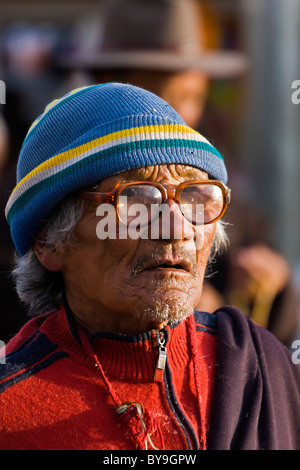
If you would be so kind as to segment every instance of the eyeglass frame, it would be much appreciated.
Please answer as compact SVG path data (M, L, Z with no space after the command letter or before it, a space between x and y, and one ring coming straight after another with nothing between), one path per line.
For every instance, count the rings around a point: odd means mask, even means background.
M162 196L162 204L167 202L170 199L174 200L179 206L181 212L185 218L187 218L183 212L181 206L179 199L179 193L185 187L197 184L209 184L217 186L221 189L223 198L223 205L222 210L218 217L208 222L204 222L200 225L208 225L216 222L222 218L225 213L231 198L231 189L225 185L221 180L198 180L194 181L182 182L174 188L167 188L161 183L149 181L132 181L124 183L117 183L111 192L92 191L80 190L76 191L76 196L80 198L104 204L104 203L111 204L115 207L119 220L120 220L118 209L118 198L121 191L127 187L141 185L148 185L158 188ZM198 225L191 222L189 222L193 225Z

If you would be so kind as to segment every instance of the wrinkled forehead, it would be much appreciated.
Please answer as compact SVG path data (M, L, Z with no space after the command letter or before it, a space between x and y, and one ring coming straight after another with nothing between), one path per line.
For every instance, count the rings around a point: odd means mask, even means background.
M165 179L171 179L178 180L178 182L202 180L207 180L208 176L207 172L193 166L178 164L169 164L167 165L161 165L147 166L120 173L106 178L99 182L95 182L95 186L103 190L109 189L117 183L133 181L161 181Z

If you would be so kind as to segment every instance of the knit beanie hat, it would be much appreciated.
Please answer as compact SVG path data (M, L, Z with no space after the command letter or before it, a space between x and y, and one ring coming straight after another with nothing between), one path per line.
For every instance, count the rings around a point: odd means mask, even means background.
M49 104L42 115L32 124L21 148L17 168L17 184L8 201L5 212L16 249L22 256L28 251L43 222L52 209L66 196L76 190L118 173L145 166L161 164L183 164L196 167L206 172L213 178L227 183L227 174L222 156L202 135L188 127L174 109L162 99L144 89L119 83L107 83L76 89Z

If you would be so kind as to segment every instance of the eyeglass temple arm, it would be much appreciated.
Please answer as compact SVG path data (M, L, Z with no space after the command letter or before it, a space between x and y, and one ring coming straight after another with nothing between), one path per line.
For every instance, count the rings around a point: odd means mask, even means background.
M101 203L109 203L114 201L114 195L109 193L101 192L83 191L79 191L78 193L79 197Z
M227 201L227 203L230 203L231 199L231 189L228 187L226 187L225 197Z

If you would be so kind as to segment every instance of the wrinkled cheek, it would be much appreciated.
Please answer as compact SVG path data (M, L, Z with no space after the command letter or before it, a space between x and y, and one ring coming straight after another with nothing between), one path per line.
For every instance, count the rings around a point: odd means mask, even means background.
M205 252L208 250L210 250L211 244L213 238L212 231L210 227L209 228L203 225L196 227L194 233L194 249L197 251L201 251Z
M194 241L195 248L197 252L197 258L201 258L202 262L207 262L212 246L214 238L216 228L214 223L210 225L197 227L195 232Z

